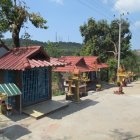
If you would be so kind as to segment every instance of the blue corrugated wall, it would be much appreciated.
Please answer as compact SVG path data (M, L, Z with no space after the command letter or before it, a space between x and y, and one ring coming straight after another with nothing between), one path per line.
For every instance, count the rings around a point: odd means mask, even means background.
M10 70L5 70L4 75L4 81L5 85L7 82L7 84L10 83L14 83L15 81L15 77L14 73L15 75L14 71ZM9 104L11 104L14 109L16 105L15 100L15 96L13 97L8 97L6 102Z
M14 71L5 70L4 77L4 83L14 83L15 79L14 78Z
M23 71L22 74L22 102L23 106L27 106L33 104L49 99L51 95L49 94L51 93L50 88L51 85L50 80L50 72L49 68L34 68L36 69L31 69Z

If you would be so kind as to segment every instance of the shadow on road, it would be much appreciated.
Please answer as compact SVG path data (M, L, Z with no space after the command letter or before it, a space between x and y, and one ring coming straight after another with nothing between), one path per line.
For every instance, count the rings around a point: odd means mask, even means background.
M105 89L109 89L114 87L118 87L114 84L104 84L102 85L103 89L102 87L103 91Z
M115 139L113 140L117 139L124 140L129 140L140 139L140 135L136 135L136 136L131 132L125 132L121 130L117 129L112 130L114 131L110 131L114 134L111 134L111 137Z
M28 115L22 113L21 115L19 114L14 114L6 116L6 117L15 122L25 119L29 117Z
M53 113L47 115L47 117L49 117L53 119L61 119L66 116L67 116L76 112L84 109L88 107L96 105L98 102L99 104L99 102L88 99L84 99L86 100L83 100L79 103L73 103L75 102L70 103L68 107L63 109L64 110L60 110Z
M1 134L1 138L8 140L15 140L21 137L30 133L31 133L28 129L23 127L19 125L12 125L14 126L10 126L4 129L3 128L3 133Z

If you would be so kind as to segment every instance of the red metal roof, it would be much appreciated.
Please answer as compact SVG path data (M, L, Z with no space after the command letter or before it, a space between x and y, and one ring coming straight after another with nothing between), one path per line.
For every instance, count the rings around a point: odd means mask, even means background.
M104 68L108 68L109 66L109 65L105 63L101 63L98 61L98 57L94 56L88 56L84 57L86 64L89 65L89 66L94 68L96 65L98 69L101 68L99 69Z
M70 66L67 66L63 67L58 67L54 69L54 71L59 72L73 72L75 68L76 69L79 69L80 72L86 72L93 71L93 70L89 68L81 67L75 66L77 67Z
M87 65L91 66L97 63L98 63L98 57L96 56L84 56L84 59Z
M66 57L62 57L58 58L59 61L65 63L65 66L63 67L58 67L54 69L54 71L59 72L73 72L75 68L80 70L80 72L85 72L92 71L88 65L87 66L83 58L84 57L74 56L64 56Z
M31 46L27 47L23 47L15 48L12 49L6 54L0 58L0 69L17 70L24 70L28 68L42 67L55 66L60 66L64 65L63 63L56 60L51 60L49 56L47 54L43 49L42 47L38 46Z
M58 67L54 69L54 71L61 72L73 72L74 68L76 68L80 70L80 72L95 71L100 68L108 68L108 65L104 63L99 63L98 58L97 56L63 56L58 59L61 63L62 62L67 64L63 67Z
M99 65L98 63L98 68L108 68L110 66L108 64L104 63L100 63Z
M71 64L74 65L82 59L84 57L81 57L77 56L79 57L75 56L63 56L59 58L58 59L58 60L67 64Z

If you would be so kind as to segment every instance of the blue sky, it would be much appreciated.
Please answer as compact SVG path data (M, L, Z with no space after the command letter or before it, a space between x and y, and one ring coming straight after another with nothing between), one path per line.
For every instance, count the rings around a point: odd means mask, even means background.
M80 25L82 25L91 17L95 18L97 20L103 19L107 19L109 21L113 20L115 14L118 18L120 13L124 13L129 12L129 15L127 15L123 18L128 18L129 21L131 25L131 31L133 36L131 41L132 47L132 49L140 49L139 41L140 33L140 0L34 0L25 0L26 4L30 7L30 11L34 12L38 12L48 21L47 25L50 27L46 30L41 29L37 29L29 23L25 25L29 27L30 28L26 29L29 34L31 35L31 39L36 40L47 42L48 40L51 41L56 41L56 33L57 35L57 41L76 42L82 43L82 38L79 29ZM10 39L11 35L10 33L6 33L5 37ZM23 28L20 35L21 35L26 31Z

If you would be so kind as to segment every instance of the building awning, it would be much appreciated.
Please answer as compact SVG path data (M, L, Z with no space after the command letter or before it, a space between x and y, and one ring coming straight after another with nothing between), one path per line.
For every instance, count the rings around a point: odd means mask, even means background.
M0 94L1 94L5 95L9 97L14 96L22 94L21 93L20 89L13 83L8 83L10 84L0 84Z

